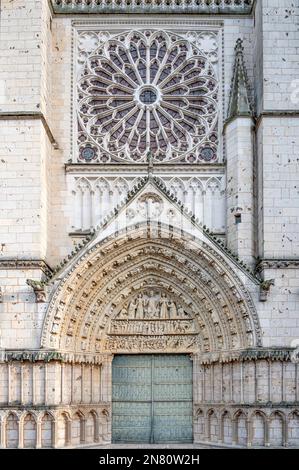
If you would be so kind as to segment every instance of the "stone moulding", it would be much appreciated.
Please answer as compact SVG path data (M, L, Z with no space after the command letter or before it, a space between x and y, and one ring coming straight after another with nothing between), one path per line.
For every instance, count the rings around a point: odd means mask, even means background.
M255 0L51 0L51 2L54 13L63 14L117 13L143 14L150 13L164 14L175 13L180 14L184 13L191 14L251 14Z
M28 362L32 363L39 362L49 363L52 362L86 364L98 365L104 362L108 356L112 357L114 354L80 354L76 353L45 350L1 350L0 363L19 362ZM222 364L234 362L245 362L266 360L272 362L279 361L284 362L288 362L292 361L292 357L295 349L291 348L252 348L243 350L219 353L198 354L194 354L199 364L205 365L209 365L214 363L218 363Z
M270 269L298 269L299 267L299 259L290 259L270 260L264 259L266 260L260 260L257 265L256 270L257 273L261 273L263 270Z
M198 358L199 362L203 365L207 365L215 363L219 363L244 362L266 360L273 362L277 361L290 362L292 359L292 354L295 350L291 348L252 348L239 351L206 354Z
M43 260L9 259L1 259L0 262L0 270L16 269L25 270L40 270L48 277L52 275L52 270L47 263Z
M19 362L28 362L32 363L39 362L50 363L50 362L73 363L85 364L100 365L104 361L105 357L104 355L90 354L78 354L61 352L57 351L41 350L2 350L0 357L0 363Z

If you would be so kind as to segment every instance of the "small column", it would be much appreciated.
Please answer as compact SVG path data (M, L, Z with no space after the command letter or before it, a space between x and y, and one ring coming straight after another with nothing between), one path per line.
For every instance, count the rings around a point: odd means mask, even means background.
M67 419L66 426L66 446L69 446L71 444L72 438L72 433L71 420L69 419Z
M233 396L234 392L233 383L234 378L233 375L234 368L233 367L233 362L231 362L230 367L230 400L232 404L234 402L234 398Z
M287 418L285 418L283 422L283 446L286 447L288 446L288 427Z
M193 397L194 403L198 403L199 402L198 391L198 382L197 378L198 372L198 356L194 354L193 356L192 354L193 370ZM191 358L191 355L190 356Z
M296 398L297 403L299 400L299 387L298 380L299 376L298 371L298 363L296 363L295 366L295 382Z
M247 447L250 448L252 447L252 424L250 419L249 417L246 421L247 429Z
M32 364L32 402L33 406L36 405L36 369L35 364Z
M57 447L58 449L58 420L57 418L52 421L52 447L56 449Z
M223 443L224 439L224 422L223 415L220 415L219 418L219 433L218 437L219 439L219 443Z
M100 442L100 418L97 416L95 419L95 442ZM101 437L102 439L102 436Z
M42 423L40 419L38 419L36 425L36 449L40 449L42 446L42 441L41 443L42 437Z
M80 443L82 443L82 444L86 442L86 420L83 416L80 421Z
M94 366L92 363L90 371L90 403L93 403L94 399L94 370Z
M244 377L243 362L241 362L240 365L240 394L241 396L240 399L242 405L244 402Z
M204 404L206 402L206 398L205 394L206 395L205 391L206 387L206 382L205 384L206 380L205 381L206 377L206 371L205 366L206 365L202 364L202 377L203 391L202 400Z
M21 363L20 368L20 397L21 405L25 404L24 403L24 367L23 363Z
M85 377L85 370L83 362L81 365L81 399L81 403L84 403L85 401L84 387Z
M107 356L104 360L102 367L102 401L107 402L111 402L112 400L112 367L113 355L109 356Z
M24 440L23 436L24 424L23 420L19 419L18 422L19 431L18 436L18 448L20 449L24 448Z
M60 364L61 372L61 382L60 399L60 403L63 404L63 392L65 384L65 371L64 364L62 363Z
M238 419L234 418L232 420L232 445L237 445L238 441L238 433L237 424L237 420Z
M11 393L11 374L12 376L11 371L11 363L8 363L7 368L8 366L8 372L7 370L8 374L8 405L10 405L12 400Z
M71 363L71 405L74 401L74 365L75 364Z
M268 362L268 401L271 402L272 400L272 368L272 364L270 359Z
M223 363L221 363L221 378L220 382L221 392L221 403L225 402L224 401L224 394L223 379Z
M49 404L48 403L48 365L46 362L44 366L45 374L45 382L44 380L45 386L45 405Z
M270 424L270 419L268 416L265 420L265 447L270 447L270 438L269 434Z
M0 434L0 448L6 448L6 419L5 421L2 417L1 423Z
M204 430L205 440L208 441L210 440L210 417L206 415L205 414L204 421Z

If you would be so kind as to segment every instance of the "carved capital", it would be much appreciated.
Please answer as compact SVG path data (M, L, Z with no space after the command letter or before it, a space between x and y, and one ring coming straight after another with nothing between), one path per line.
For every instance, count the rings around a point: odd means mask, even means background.
M273 280L264 280L260 285L260 301L263 302L267 301L268 297L270 293L271 287L275 285L275 281Z
M29 279L27 279L26 284L33 288L36 298L36 302L39 303L44 303L48 300L47 299L46 285L44 281L37 281Z

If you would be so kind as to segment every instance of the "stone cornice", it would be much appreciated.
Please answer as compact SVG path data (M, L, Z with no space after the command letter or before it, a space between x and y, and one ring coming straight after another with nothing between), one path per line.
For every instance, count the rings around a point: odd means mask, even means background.
M226 402L220 403L211 403L207 402L201 403L195 403L195 408L201 408L199 409L208 408L208 409L213 408L213 409L217 408L221 410L227 410L227 408L234 409L247 409L251 410L254 409L253 413L255 413L257 407L260 410L267 409L271 410L273 409L277 410L278 409L293 408L299 405L298 401L289 402L285 401L286 402L262 402L244 403L246 402L238 403L229 403L229 406Z
M143 176L147 176L148 168L147 164L136 164L136 165L128 163L123 164L119 163L115 164L105 164L97 163L93 164L89 163L65 163L65 170L67 174L95 173L98 177L99 174L114 173L119 174L121 168L122 173L135 175L137 173ZM226 163L196 164L189 164L181 165L173 163L168 163L166 164L155 164L155 174L160 175L167 175L189 173L193 176L195 171L205 174L224 174Z
M213 353L205 354L198 358L199 362L204 365L209 365L215 363L220 363L243 362L265 360L273 362L278 361L290 362L292 358L292 353L296 350L293 348L278 348L255 348L238 351L225 352Z
M0 120L40 120L42 123L49 140L55 149L57 149L58 145L56 140L51 130L46 118L42 112L38 111L17 111L9 112L1 111L0 114Z
M108 356L97 354L82 354L66 352L62 352L54 350L0 350L0 363L19 362L28 362L32 363L39 362L50 363L50 362L90 364L93 365L102 364Z
M255 4L255 0L51 0L53 10L55 14L90 14L95 13L107 14L111 13L138 14L209 14L234 15L248 15L252 13Z
M89 364L93 365L100 364L111 359L114 355L100 354L81 354L56 350L0 350L0 363L19 362L28 362L32 363L39 362L49 363L51 362ZM272 362L280 361L283 362L290 362L295 349L289 348L253 348L250 349L235 351L209 353L200 355L195 355L197 361L203 365L209 365L217 363L222 364L236 362L245 362L266 360Z
M275 119L284 118L299 118L299 111L297 110L274 110L268 111L264 110L255 118L256 126L257 129L265 118L277 118Z
M21 270L41 270L47 277L52 275L52 270L47 263L43 260L37 260L15 259L0 259L0 270L16 269Z
M256 270L256 272L260 273L262 271L266 269L298 269L299 267L299 259L266 259L264 260L260 260L257 265Z

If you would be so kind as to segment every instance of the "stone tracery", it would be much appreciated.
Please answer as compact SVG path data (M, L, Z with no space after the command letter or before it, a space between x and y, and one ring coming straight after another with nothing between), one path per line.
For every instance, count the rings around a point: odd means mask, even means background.
M82 231L89 230L97 225L119 204L128 196L128 192L134 188L140 181L140 178L131 177L121 178L113 176L109 177L100 176L99 178L87 176L83 177L78 177L73 180L73 203L74 207L73 222L73 229L77 231ZM225 229L225 200L224 179L222 175L212 178L209 174L201 177L193 177L189 176L168 178L163 177L163 181L166 186L177 199L197 217L202 224L208 226L212 232L219 233L224 233ZM129 212L132 215L128 218L133 218L133 214Z
M156 161L165 162L176 160L191 163L216 161L217 157L218 139L218 90L217 73L213 65L217 60L217 36L210 31L207 36L193 35L185 37L163 31L131 31L100 40L95 33L91 38L80 35L79 48L82 55L86 43L85 60L78 85L78 136L79 160L108 162L129 161L143 162L150 147Z

